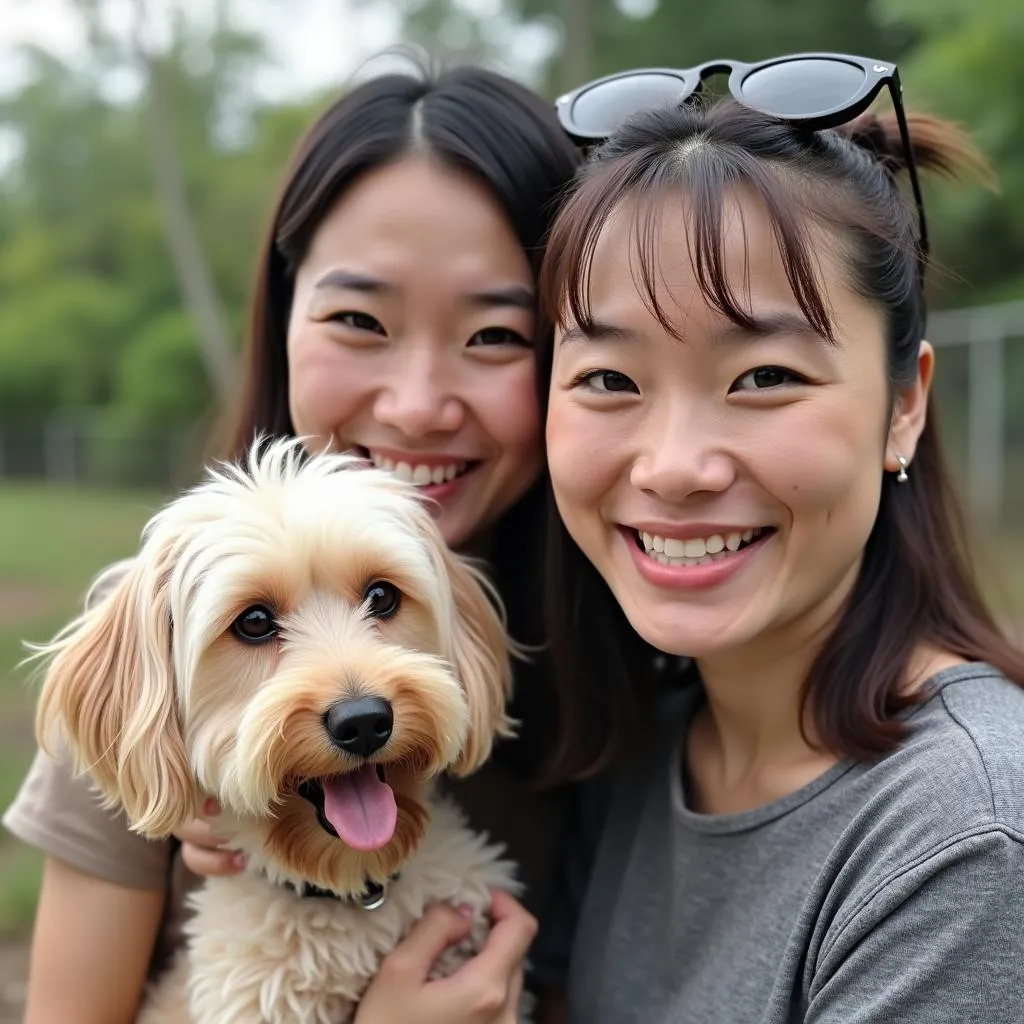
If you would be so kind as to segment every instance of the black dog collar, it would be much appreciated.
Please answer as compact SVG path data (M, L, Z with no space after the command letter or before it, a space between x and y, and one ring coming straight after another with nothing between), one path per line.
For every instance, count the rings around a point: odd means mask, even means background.
M282 884L293 890L301 898L327 898L349 903L359 907L364 910L371 911L378 909L386 903L388 894L388 885L401 877L396 873L389 878L387 882L383 884L367 880L364 889L356 894L340 894L307 882L298 887L289 881Z

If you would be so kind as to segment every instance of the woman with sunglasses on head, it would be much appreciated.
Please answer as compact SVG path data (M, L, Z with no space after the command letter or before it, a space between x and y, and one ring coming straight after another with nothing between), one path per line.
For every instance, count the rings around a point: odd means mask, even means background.
M303 140L280 197L259 267L240 407L228 454L242 457L256 434L308 436L312 445L348 448L420 485L438 504L440 526L448 544L487 559L517 641L539 646L539 553L543 459L534 347L544 331L536 311L536 276L555 203L576 168L578 155L547 104L529 90L490 72L465 67L433 78L389 74L352 90L323 115ZM67 765L39 755L4 824L46 854L28 986L27 1024L116 1024L134 1019L144 984L180 937L184 893L203 875L239 870L232 853L218 848L215 810L181 834L185 844L145 842L99 805L86 779L74 779ZM435 955L467 934L469 924L452 908L431 909L371 990L359 1022L512 1021L522 982L523 958L547 899L560 835L564 793L543 796L533 789L553 723L543 657L518 665L512 713L521 721L519 740L499 745L488 767L451 787L474 825L506 843L527 886L526 909L500 894L495 897L493 934L481 955L445 983L425 982ZM124 568L114 567L102 577L91 598L98 601Z
M875 77L893 72L884 64L827 56L768 63L778 87L769 95L735 74L732 100L709 107L682 104L679 75L658 109L630 114L629 92L591 87L561 101L562 122L580 138L611 133L582 173L552 232L541 283L558 328L543 361L550 374L546 437L554 501L550 638L569 710L562 769L582 774L615 757L615 786L586 894L577 907L567 1016L573 1023L865 1024L1020 1021L1024 997L1024 656L1000 631L974 580L928 394L936 356L925 338L923 217L898 187L911 163L945 172L985 169L956 128L930 118L896 116L863 115ZM861 86L837 101L834 78L814 84L831 60L863 71ZM786 97L829 99L825 110L787 108ZM671 658L659 679L648 668L653 650Z

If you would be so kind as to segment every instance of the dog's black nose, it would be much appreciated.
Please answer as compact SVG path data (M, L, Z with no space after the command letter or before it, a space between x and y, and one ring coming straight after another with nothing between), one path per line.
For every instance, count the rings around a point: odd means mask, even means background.
M324 718L325 727L335 745L344 751L358 756L369 757L386 745L391 736L394 722L392 707L388 701L373 696L335 702L326 712Z

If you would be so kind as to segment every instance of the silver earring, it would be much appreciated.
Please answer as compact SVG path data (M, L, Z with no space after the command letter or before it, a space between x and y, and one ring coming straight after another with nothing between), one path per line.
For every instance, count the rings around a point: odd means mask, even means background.
M908 468L908 460L904 457L897 454L896 459L900 467L896 479L896 483L905 483L908 479L907 466Z

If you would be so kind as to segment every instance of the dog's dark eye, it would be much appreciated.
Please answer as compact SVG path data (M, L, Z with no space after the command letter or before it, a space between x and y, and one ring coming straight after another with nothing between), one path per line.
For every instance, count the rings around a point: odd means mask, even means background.
M265 605L258 604L249 607L234 620L231 626L231 630L236 637L245 643L254 644L263 643L275 636L278 630L273 614Z
M401 592L392 584L385 581L375 581L368 585L364 593L364 599L370 616L380 619L386 619L391 617L398 611L401 601Z

